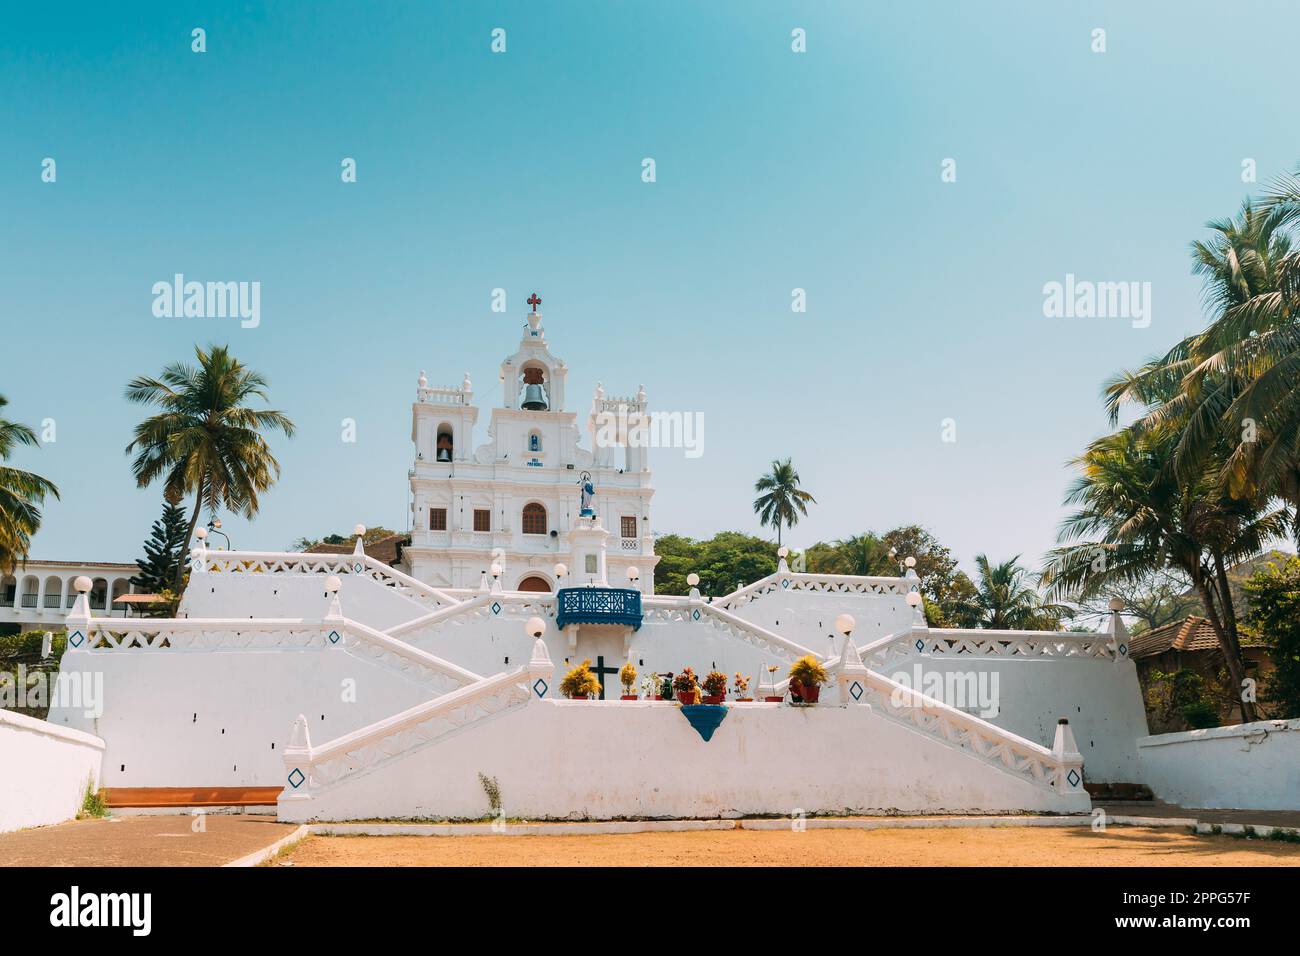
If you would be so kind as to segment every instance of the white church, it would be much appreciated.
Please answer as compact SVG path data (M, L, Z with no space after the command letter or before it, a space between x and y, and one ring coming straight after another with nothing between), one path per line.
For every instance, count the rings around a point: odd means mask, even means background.
M644 388L624 399L597 392L583 422L568 405L565 362L551 353L535 296L517 350L501 363L502 405L492 410L485 443L475 445L473 387L432 388L422 372L412 412L412 541L397 565L378 560L358 542L352 554L246 552L197 548L177 619L122 619L98 614L79 578L60 675L70 680L103 681L100 705L55 704L31 759L61 766L74 801L88 773L111 793L218 793L233 804L274 805L281 820L474 820L490 812L482 780L495 779L505 816L535 820L685 818L785 814L1080 813L1090 809L1089 785L1148 780L1140 745L1147 733L1143 703L1119 611L1099 633L936 629L926 625L914 569L897 578L795 573L781 552L777 571L728 594L655 595L649 460L632 432L646 409ZM684 705L662 693L662 680L685 670L726 674L730 685L722 703ZM827 676L815 704L791 692L790 665L811 656ZM566 672L588 659L601 687L590 699L567 699L559 691ZM602 415L629 425L600 440ZM639 675L621 688L618 672L629 663Z
M410 477L413 531L401 563L412 576L437 587L474 587L488 568L507 590L550 593L566 572L570 583L637 578L630 586L653 595L655 557L650 522L651 485L646 446L635 437L638 425L647 415L644 387L629 398L607 397L599 384L584 423L566 407L567 365L550 351L535 293L518 350L500 364L502 406L492 409L484 445L473 443L478 412L468 374L459 388L431 387L422 371L412 412L412 439L417 449ZM598 536L578 521L579 488L586 482L596 487L595 524L609 539L599 559L588 545ZM618 445L602 440L608 433L620 440ZM584 429L589 447L581 447Z

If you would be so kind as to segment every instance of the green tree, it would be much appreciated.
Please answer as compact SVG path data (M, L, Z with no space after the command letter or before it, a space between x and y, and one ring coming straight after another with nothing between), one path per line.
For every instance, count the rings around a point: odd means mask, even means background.
M1265 679L1262 692L1271 716L1284 720L1300 715L1300 558L1289 556L1255 571L1244 585L1251 605L1243 630L1261 640L1269 647L1274 669Z
M784 461L772 460L772 471L756 480L754 491L760 493L753 503L754 511L760 518L760 526L776 527L778 546L781 542L782 527L790 528L797 524L801 516L807 516L807 505L816 503L815 498L800 487L800 476L792 465L791 460L788 456Z
M976 592L974 599L980 627L997 629L1055 630L1059 628L1061 621L1072 614L1071 609L1063 605L1045 603L1030 579L1029 572L1018 563L1019 555L999 564L992 564L985 554L978 554L975 559L977 571Z
M1066 503L1076 507L1063 524L1058 536L1063 546L1052 551L1042 577L1054 597L1086 599L1112 583L1138 581L1170 565L1187 576L1201 600L1203 609L1218 638L1234 687L1242 689L1245 672L1227 568L1260 552L1266 542L1286 530L1286 512L1227 496L1219 489L1213 464L1204 470L1196 481L1178 481L1172 464L1180 434L1175 427L1138 431L1127 429L1096 440L1074 463L1082 472L1067 494ZM1244 720L1256 720L1253 703L1242 701Z
M304 537L296 539L291 546L290 551L306 551L321 544L330 545L354 545L356 540L356 533L347 534L331 533L319 539ZM399 533L392 529L381 526L367 527L362 539L363 543L367 545Z
M192 493L194 504L183 542L187 551L202 507L214 515L221 508L253 519L259 510L259 494L270 488L279 477L279 465L261 432L275 429L292 438L295 426L282 411L250 408L246 403L251 399L267 400L266 379L234 358L225 346L211 346L206 350L196 346L197 367L177 362L166 367L159 377L140 376L127 385L126 398L134 403L156 407L161 410L138 424L125 453L136 455L132 470L140 488L162 479L166 499L177 501ZM178 564L174 573L175 591L180 591L184 566Z
M140 593L159 594L166 590L174 590L178 562L181 566L182 578L189 565L189 553L186 545L187 523L184 509L177 504L165 501L162 514L153 524L149 538L143 543L144 557L135 560L139 571L130 581Z
M894 557L890 555L890 547L883 539L868 531L845 539L837 540L830 545L818 544L807 550L804 562L809 572L815 573L866 576L897 576L898 566Z
M738 532L719 532L710 539L696 540L683 536L671 534L659 536L655 542L655 550L661 559L655 570L656 594L688 594L687 576L691 573L699 573L701 594L719 597L777 571L777 559L770 541Z
M7 420L0 414L0 572L13 574L18 564L25 561L29 553L31 537L39 530L42 515L40 507L46 497L60 498L58 490L52 482L36 474L8 466L6 463L16 445L38 446L39 442L33 430L25 425ZM0 394L0 413L8 403L6 398Z

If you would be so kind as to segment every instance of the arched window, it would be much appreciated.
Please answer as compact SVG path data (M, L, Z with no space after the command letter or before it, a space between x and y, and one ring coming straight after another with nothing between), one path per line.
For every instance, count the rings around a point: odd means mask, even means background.
M522 580L517 587L517 591L537 593L548 593L552 590L550 584L543 578L537 575L530 575Z
M547 515L545 507L541 503L533 502L525 505L522 510L522 533L527 534L547 534Z

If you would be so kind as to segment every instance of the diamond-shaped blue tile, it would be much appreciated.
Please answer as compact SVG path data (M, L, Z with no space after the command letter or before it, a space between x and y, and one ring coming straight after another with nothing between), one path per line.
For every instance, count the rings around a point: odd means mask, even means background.
M1067 780L1072 787L1077 787L1080 780L1080 777L1075 769L1072 769L1067 776Z
M922 652L924 649L924 641L919 638L915 642L915 647L918 652Z
M538 678L532 688L539 698L544 697L548 689L548 685L542 678Z
M331 644L336 644L340 640L340 636L337 631L332 630L328 636L329 640Z
M84 640L83 634L79 630L73 632L73 634L69 636L68 641L74 648L78 648Z
M293 788L296 789L305 781L305 776L300 769L295 768L288 777L288 781Z
M362 563L358 562L353 564L353 571L358 574L362 573L364 566Z
M864 692L864 690L858 681L854 681L850 687L850 693L854 700L859 701Z
M790 585L789 579L783 579L780 586L784 589L788 589Z
M701 613L698 609L694 609L692 613L692 619L696 621L700 620Z
M492 613L495 615L499 614L501 610L501 606L498 602L494 602L491 606Z
M1128 647L1124 644L1119 644L1119 651L1122 656L1127 655L1128 651Z

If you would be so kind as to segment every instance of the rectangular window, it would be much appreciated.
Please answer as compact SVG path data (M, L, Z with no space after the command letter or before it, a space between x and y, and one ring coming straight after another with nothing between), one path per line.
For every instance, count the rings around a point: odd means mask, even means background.
M621 536L624 538L635 538L637 535L636 527L637 523L635 516L623 516L621 519Z
M429 529L432 531L447 531L447 508L431 508L429 514Z
M596 555L592 554L587 554L585 557L585 573L590 574L594 574L598 573L598 559Z
M474 509L474 521L473 528L475 532L489 532L491 529L490 510L484 509Z

